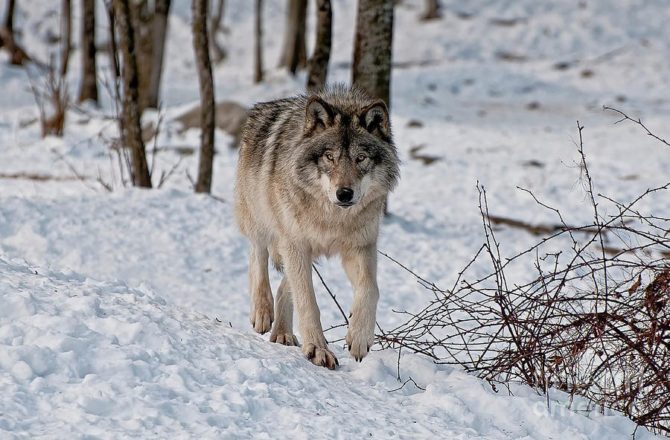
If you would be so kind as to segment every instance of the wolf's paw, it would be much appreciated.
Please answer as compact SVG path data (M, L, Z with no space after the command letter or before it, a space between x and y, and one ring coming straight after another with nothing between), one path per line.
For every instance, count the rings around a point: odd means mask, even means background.
M306 342L303 346L303 352L308 359L314 364L318 366L323 366L333 370L340 364L334 354L329 349L326 345L319 347L315 344Z
M270 341L276 343L288 346L297 346L299 345L297 337L290 332L286 332L281 330L277 331L273 330L270 337Z
M355 360L359 362L367 355L374 341L374 329L371 331L367 331L360 329L354 328L350 325L346 337L346 343L350 353Z
M265 298L262 298L256 303L251 312L250 319L252 325L257 333L263 334L270 331L274 317L273 303Z

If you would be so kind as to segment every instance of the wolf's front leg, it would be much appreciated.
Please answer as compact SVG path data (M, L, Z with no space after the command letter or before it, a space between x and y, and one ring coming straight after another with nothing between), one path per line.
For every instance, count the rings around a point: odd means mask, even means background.
M251 302L250 321L256 332L263 334L270 330L274 316L273 301L268 272L268 251L266 246L259 243L252 243L250 251L249 268L249 275Z
M275 342L281 344L289 346L298 346L298 341L293 332L293 310L292 297L286 276L284 276L276 292L275 315L276 319L272 331L270 338L271 342Z
M358 361L362 360L367 354L374 341L374 331L376 320L376 310L379 294L376 277L377 256L375 244L352 250L342 254L342 262L354 290L354 297L346 340L347 345L352 356Z
M324 366L330 369L334 369L338 363L337 359L329 349L323 332L320 320L320 314L316 300L312 282L311 253L306 248L302 248L292 244L285 244L282 248L282 256L285 272L291 291L293 301L298 313L300 330L303 340L302 351L314 365Z

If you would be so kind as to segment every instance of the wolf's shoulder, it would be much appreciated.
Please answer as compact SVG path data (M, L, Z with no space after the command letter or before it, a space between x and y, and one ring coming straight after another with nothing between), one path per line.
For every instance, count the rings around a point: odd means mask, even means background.
M249 110L247 121L245 125L244 131L247 137L256 137L261 134L266 135L274 130L277 130L279 125L283 122L300 119L304 111L306 99L302 96L292 97L257 103Z
M288 112L293 112L305 107L306 98L302 95L301 95L257 103L249 110L249 118L256 120L263 120L267 118L275 118L281 114Z
M249 110L247 119L242 136L241 154L256 158L259 162L268 153L276 154L277 149L292 143L293 137L301 131L301 125L304 118L306 99L302 94L297 96L257 103Z

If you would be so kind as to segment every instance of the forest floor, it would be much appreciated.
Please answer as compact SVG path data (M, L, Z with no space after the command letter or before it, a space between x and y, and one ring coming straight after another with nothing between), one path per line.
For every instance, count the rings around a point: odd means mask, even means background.
M145 114L144 123L160 123L159 136L147 146L156 185L161 175L169 176L160 189L140 190L124 186L116 153L110 147L117 131L108 94L102 89L102 107L74 107L69 113L63 138L40 138L38 115L25 69L10 67L5 53L0 53L0 396L0 438L295 438L630 439L636 425L624 416L577 401L568 410L564 393L551 391L548 400L524 385L493 391L490 385L456 368L438 365L419 355L376 349L359 364L349 357L341 341L331 344L342 365L335 372L312 366L297 349L277 345L254 333L248 321L247 244L234 223L231 204L237 152L227 147L233 138L218 130L213 197L193 194L189 178L196 175L197 163L198 130L181 131L174 118L198 103L192 52L188 2L173 2L162 92L163 110ZM596 192L625 202L670 177L670 148L649 137L636 124L622 123L604 104L640 118L661 137L670 138L667 121L670 114L670 42L666 29L670 13L663 1L631 1L613 8L609 1L445 1L442 20L419 22L423 1L401 1L396 14L391 121L402 161L401 182L389 201L391 214L384 222L378 248L436 285L448 288L484 241L476 183L486 187L491 214L532 224L556 224L554 213L539 206L523 188L562 211L567 223L578 224L592 220L577 149L577 120L584 125L584 147ZM230 57L214 70L217 100L233 100L246 106L303 91L304 73L294 78L275 67L281 43L284 1L266 1L265 57L267 81L252 84L252 1L227 1L224 42ZM388 330L407 318L397 311L419 311L434 296L398 265L380 255L378 323ZM56 49L43 43L58 29L58 16L37 0L22 0L17 21L26 51L43 60ZM328 80L343 83L349 80L355 1L334 0L334 53ZM352 292L337 259L320 261L319 272L347 311ZM503 255L510 256L540 240L526 230L500 225L497 232ZM324 329L342 323L340 312L321 284L315 281ZM639 209L670 216L668 196L651 196ZM514 281L525 281L534 268L516 266L507 276ZM72 92L77 91L79 62L75 49L69 78ZM105 54L99 54L100 78L110 78ZM107 25L101 10L98 41L105 42ZM346 331L342 326L326 333L329 340L338 341ZM645 429L637 429L635 439L654 438ZM484 273L491 268L481 263L473 272Z

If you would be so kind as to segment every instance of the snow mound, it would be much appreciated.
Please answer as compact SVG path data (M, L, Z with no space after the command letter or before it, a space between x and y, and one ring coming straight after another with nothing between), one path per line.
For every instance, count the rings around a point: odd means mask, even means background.
M116 438L126 437L215 438L535 438L607 439L628 438L635 425L621 416L598 416L596 421L554 405L550 417L542 398L526 388L517 389L513 398L506 392L494 393L487 384L452 368L439 367L416 355L403 356L401 375L411 374L418 387L410 382L398 390L395 352L375 352L358 365L336 349L344 365L335 373L309 364L298 349L272 344L255 335L242 333L219 321L171 306L146 287L133 288L116 281L97 281L73 272L48 271L0 256L0 386L0 436L34 438L57 433L57 437ZM637 432L640 439L649 434Z

